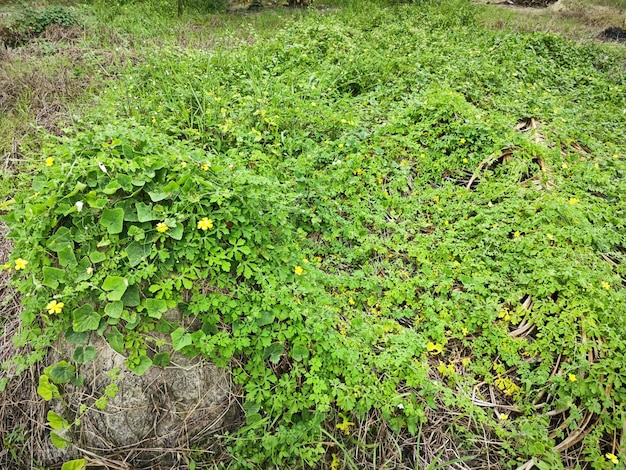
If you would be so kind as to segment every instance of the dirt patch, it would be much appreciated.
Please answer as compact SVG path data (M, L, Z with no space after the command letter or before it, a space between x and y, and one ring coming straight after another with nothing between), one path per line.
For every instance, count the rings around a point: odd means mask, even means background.
M503 4L505 4L531 8L546 8L553 4L557 2L557 0L509 0Z

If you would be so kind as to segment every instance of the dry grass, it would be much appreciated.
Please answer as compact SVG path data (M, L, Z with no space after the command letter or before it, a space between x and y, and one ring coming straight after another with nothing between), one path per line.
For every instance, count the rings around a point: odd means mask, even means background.
M477 4L484 5L479 16L482 24L497 29L510 29L515 31L534 32L550 32L562 35L578 41L600 40L601 33L608 27L626 27L626 6L619 3L606 1L602 4L594 3L588 0L560 0L546 8L529 8L511 5L505 2L496 2L492 0L476 0Z

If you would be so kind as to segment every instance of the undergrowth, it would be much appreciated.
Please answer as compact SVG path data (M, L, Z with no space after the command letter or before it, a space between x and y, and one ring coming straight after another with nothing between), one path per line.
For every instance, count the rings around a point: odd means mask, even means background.
M420 446L400 446L401 437L417 436L436 410L469 418L447 426L465 460L477 468L485 450L471 443L489 436L497 445L490 450L502 469L527 465L558 469L573 464L566 451L575 448L580 467L613 468L623 460L625 320L625 218L624 191L626 108L623 54L594 44L574 45L552 34L513 34L476 29L470 7L459 1L437 6L402 5L385 8L369 2L358 11L310 12L260 44L227 50L202 51L170 47L144 58L103 94L97 110L85 116L65 138L53 140L30 162L33 183L17 192L5 218L16 247L9 264L24 305L18 345L30 345L32 353L5 365L14 374L39 360L59 334L80 342L101 334L136 373L167 364L172 350L207 358L222 366L232 365L233 380L243 391L247 425L224 440L223 466L235 468L303 467L358 468L417 468L420 464ZM41 395L58 401L62 384L77 380L74 363L84 361L85 346L76 355L41 377ZM200 322L197 331L186 331L162 317L173 306ZM170 334L171 343L148 347L141 334L155 329ZM395 455L378 438L385 428L397 439Z

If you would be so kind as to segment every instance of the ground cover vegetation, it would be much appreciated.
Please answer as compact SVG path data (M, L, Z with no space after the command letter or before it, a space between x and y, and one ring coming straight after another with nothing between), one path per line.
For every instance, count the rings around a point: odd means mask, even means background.
M72 117L62 136L37 134L18 167L2 180L2 210L14 248L4 267L21 299L20 325L10 331L23 353L6 361L0 387L10 389L17 374L42 361L48 347L62 334L78 345L72 356L47 368L36 379L42 401L62 401L63 384L80 382L76 365L92 360L95 352L83 343L89 335L102 335L137 374L168 364L172 351L204 357L231 370L246 420L240 429L216 438L216 453L185 452L188 468L433 468L453 462L460 468L620 468L624 460L626 319L625 266L626 73L624 47L589 42L576 44L552 33L523 33L481 28L470 4L456 0L435 5L369 2L219 21L213 47L199 47L206 37L190 35L183 42L164 32L170 23L178 33L188 21L138 5L77 7L75 14L89 32L105 16L111 28L98 32L123 50L124 59L94 79L104 83L92 108ZM71 426L78 426L83 409L68 409L65 415L49 414L47 424L57 445L71 445ZM198 321L199 329L185 330L162 315L173 306ZM3 441L16 465L24 459L13 442L18 434L5 432ZM146 344L142 335L155 329L170 336L165 344ZM267 22L271 28L243 32L251 22ZM82 468L90 459L86 455L65 468ZM106 406L106 395L88 406Z

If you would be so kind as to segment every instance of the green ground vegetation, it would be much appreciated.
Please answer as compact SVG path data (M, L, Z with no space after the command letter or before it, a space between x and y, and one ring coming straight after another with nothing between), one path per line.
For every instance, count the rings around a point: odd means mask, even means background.
M198 465L237 468L422 468L423 432L439 415L447 417L442 428L469 469L489 459L501 468L618 468L624 460L626 320L626 187L626 55L623 46L588 40L579 44L552 32L528 33L482 26L482 9L460 0L435 4L343 3L304 11L272 10L256 14L175 15L146 4L70 6L81 34L68 43L39 37L40 56L15 57L7 76L33 72L33 67L60 69L73 51L82 50L80 65L73 64L66 83L76 83L56 132L29 132L19 156L2 143L16 161L2 180L2 208L15 248L6 265L22 297L22 329L15 342L32 347L32 353L12 359L4 366L16 373L39 360L56 337L102 334L137 374L166 363L171 350L233 366L233 381L241 391L246 424L223 438L219 462L189 455ZM74 379L74 363L89 359L82 350L43 377L42 397L57 401L60 384ZM35 99L25 87L0 123L14 132L20 117L31 114ZM163 311L176 306L203 326L189 332L162 319ZM171 345L145 344L141 334L154 329L170 334Z

